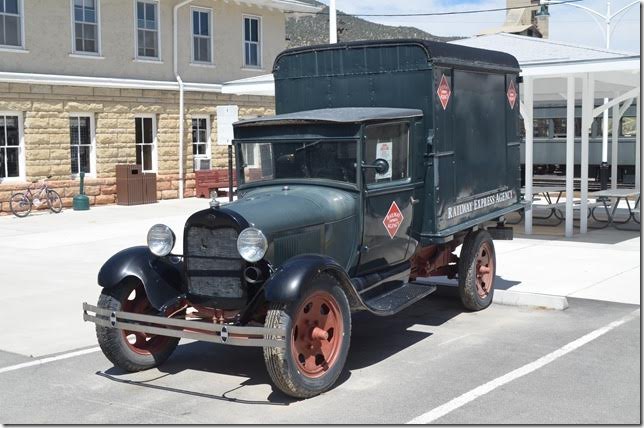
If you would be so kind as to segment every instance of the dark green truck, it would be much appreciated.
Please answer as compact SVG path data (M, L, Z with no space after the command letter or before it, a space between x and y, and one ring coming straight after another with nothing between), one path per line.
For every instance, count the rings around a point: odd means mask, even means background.
M420 40L393 40L317 46L284 51L274 62L277 115L246 120L234 124L239 200L200 211L188 218L183 233L184 255L171 254L176 235L166 226L156 225L148 232L148 246L125 249L108 260L98 274L98 284L103 288L97 306L84 304L84 319L96 323L98 341L106 356L117 366L129 371L144 370L166 361L182 337L228 345L263 347L267 369L276 387L294 397L310 397L331 388L341 373L349 350L352 312L364 310L389 317L433 292L437 287L415 279L436 276L458 277L461 301L468 310L480 310L492 303L496 262L493 239L512 239L512 229L505 226L505 215L522 208L520 197L519 139L517 134L519 66L515 58L504 53Z

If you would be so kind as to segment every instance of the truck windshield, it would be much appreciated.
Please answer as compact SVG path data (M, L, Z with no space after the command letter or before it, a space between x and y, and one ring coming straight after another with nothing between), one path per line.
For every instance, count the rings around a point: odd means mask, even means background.
M312 140L299 142L241 143L241 154L245 183L277 179L304 178L328 179L337 181L355 183L356 179L357 142L352 140L339 141L325 140Z

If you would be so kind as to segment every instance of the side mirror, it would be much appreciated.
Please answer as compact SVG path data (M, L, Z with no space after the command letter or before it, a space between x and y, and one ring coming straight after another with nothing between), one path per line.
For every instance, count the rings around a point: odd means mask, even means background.
M389 164L385 159L379 158L375 160L373 164L369 165L364 163L363 161L362 166L362 168L367 168L374 169L377 174L386 174L389 170Z

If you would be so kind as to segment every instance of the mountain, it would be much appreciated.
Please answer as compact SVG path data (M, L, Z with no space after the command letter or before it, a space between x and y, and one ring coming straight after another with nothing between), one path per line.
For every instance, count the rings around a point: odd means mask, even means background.
M370 40L404 38L416 38L440 41L448 41L457 39L460 37L442 37L433 35L414 27L390 26L371 22L352 15L337 11L338 42L362 40ZM286 21L286 28L287 48L303 46L328 43L329 28L328 21L328 7L321 3L314 0L299 0L303 2L323 7L319 14L311 15L292 14Z

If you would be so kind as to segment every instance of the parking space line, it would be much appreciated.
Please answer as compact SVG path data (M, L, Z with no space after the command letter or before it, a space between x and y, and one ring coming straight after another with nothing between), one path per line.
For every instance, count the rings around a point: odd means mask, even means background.
M640 308L633 312L623 317L585 335L542 357L491 381L469 391L434 409L411 420L406 424L428 424L471 402L495 389L530 373L577 349L640 315Z
M85 349L51 357L44 358L2 368L0 368L0 374L17 370L24 368L41 365L52 362L66 359L84 355L96 352L100 350L100 347L92 347L94 348Z

